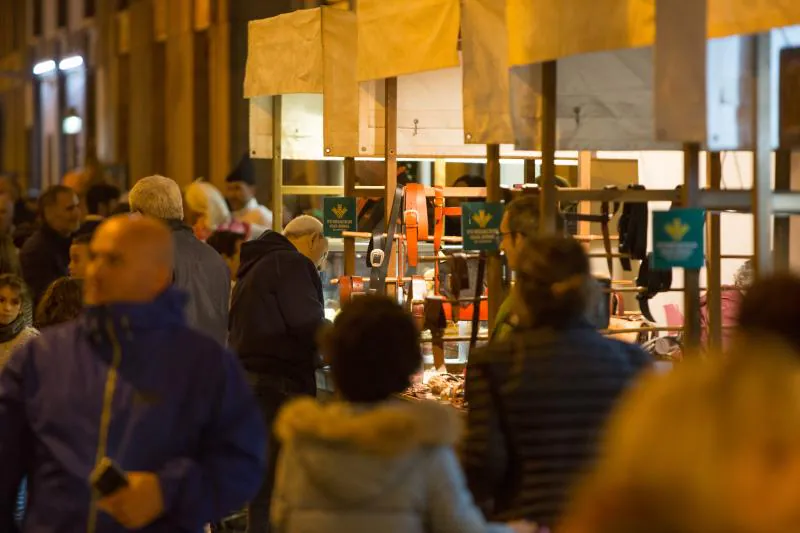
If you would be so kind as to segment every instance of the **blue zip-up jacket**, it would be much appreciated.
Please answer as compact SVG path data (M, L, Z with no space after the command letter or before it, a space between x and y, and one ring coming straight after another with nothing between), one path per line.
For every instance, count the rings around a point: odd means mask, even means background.
M46 330L43 335L14 354L0 376L0 532L12 532L17 490L23 477L28 479L29 501L22 531L36 533L121 533L126 530L103 512L95 513L88 479L98 459L107 455L127 471L149 471L159 475L165 507L164 515L141 531L146 533L201 532L204 523L215 521L244 505L258 491L264 469L265 431L261 416L237 359L215 341L187 327L183 315L186 295L170 288L151 303L116 305L89 309L80 320Z

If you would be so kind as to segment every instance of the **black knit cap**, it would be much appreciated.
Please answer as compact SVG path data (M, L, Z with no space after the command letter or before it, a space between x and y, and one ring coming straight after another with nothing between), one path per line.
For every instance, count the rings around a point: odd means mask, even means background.
M226 182L230 183L233 182L242 182L255 187L255 168L253 163L248 154L245 154L231 173L226 178Z

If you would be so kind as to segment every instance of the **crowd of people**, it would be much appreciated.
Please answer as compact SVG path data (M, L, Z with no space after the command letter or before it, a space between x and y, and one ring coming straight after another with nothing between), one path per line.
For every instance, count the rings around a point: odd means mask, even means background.
M228 179L225 194L203 181L184 189L163 175L141 178L127 194L103 182L81 190L65 185L52 186L39 197L37 223L23 240L14 232L14 213L0 214L0 354L0 532L198 532L247 507L247 532L521 533L552 530L570 533L789 533L800 529L800 344L794 301L800 298L800 278L788 273L739 285L738 328L721 353L707 353L666 373L655 371L648 355L637 346L604 337L590 321L599 294L582 244L567 237L538 237L538 203L522 197L508 205L501 226L502 248L516 279L488 345L471 353L466 371L466 414L435 402L398 400L422 366L419 331L412 317L393 298L365 295L345 304L333 323L326 322L320 275L329 248L320 220L303 214L274 232L269 211L255 201L253 168L244 159ZM336 399L318 402L315 374L326 361L336 387ZM12 212L17 200L0 203Z

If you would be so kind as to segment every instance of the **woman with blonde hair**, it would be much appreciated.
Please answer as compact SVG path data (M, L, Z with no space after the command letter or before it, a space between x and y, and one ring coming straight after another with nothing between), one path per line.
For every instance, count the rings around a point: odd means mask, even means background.
M516 262L517 282L513 290L519 324L507 337L471 354L466 374L467 434L463 448L463 465L473 494L490 519L500 521L525 519L550 528L560 519L569 491L595 457L597 441L608 416L620 396L639 373L650 366L650 359L639 347L604 337L588 320L587 315L593 307L593 289L596 285L591 275L589 259L581 244L573 239L554 237L524 241Z
M568 517L558 531L566 533L790 533L800 530L800 366L785 347L760 341L737 345L727 360L682 365L668 375L651 375L628 393L610 420L597 464L569 508ZM751 357L757 346L759 357Z
M231 231L243 234L246 240L257 238L266 228L257 225L238 222L233 220L231 212L223 195L215 186L208 182L201 180L196 180L188 186L184 192L184 201L185 221L193 230L197 238L204 241L216 231L220 230Z

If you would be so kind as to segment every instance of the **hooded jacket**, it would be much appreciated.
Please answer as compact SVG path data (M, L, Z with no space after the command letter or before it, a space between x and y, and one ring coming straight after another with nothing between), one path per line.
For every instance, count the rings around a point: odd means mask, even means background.
M195 237L191 229L179 221L169 221L172 230L175 252L174 285L189 294L189 299L186 309L186 320L190 326L214 339L224 345L227 340L227 333L230 291L230 274L226 263L215 250Z
M306 398L289 403L276 420L275 430L283 445L272 508L273 525L278 533L323 533L337 531L352 533L462 533L506 532L505 526L487 524L472 501L453 450L460 434L458 415L453 409L430 402L406 402L395 400L369 407L343 403L321 404Z
M183 314L185 295L170 288L151 303L118 305L88 309L81 319L48 329L13 355L0 377L0 531L12 533L17 490L24 476L28 479L29 501L23 531L39 533L85 533L93 511L89 479L99 457L108 456L126 471L146 471L158 474L164 501L164 515L140 531L144 533L202 532L204 523L217 520L240 508L258 490L264 466L265 432L261 416L236 358L211 339L187 327ZM96 533L122 533L126 529L104 513L97 513Z
M231 305L229 340L230 346L239 356L246 370L251 373L291 380L301 389L296 392L313 394L316 388L314 375L317 364L316 332L324 320L324 303L320 275L313 263L299 252L289 240L277 232L267 231L254 241L243 243L241 247L240 265Z
M573 485L597 454L596 445L602 428L616 401L642 370L651 366L650 357L637 346L605 338L584 319L573 319L559 329L516 328L505 340L494 342L470 354L465 383L466 400L469 406L466 437L463 448L463 462L470 488L475 498L494 520L530 519L540 525L551 527L557 524Z

